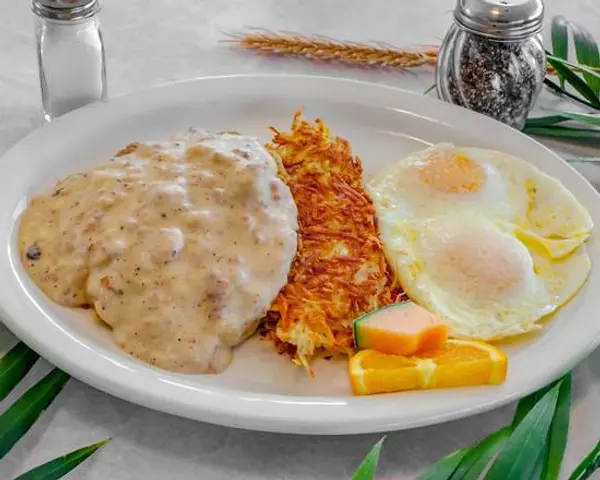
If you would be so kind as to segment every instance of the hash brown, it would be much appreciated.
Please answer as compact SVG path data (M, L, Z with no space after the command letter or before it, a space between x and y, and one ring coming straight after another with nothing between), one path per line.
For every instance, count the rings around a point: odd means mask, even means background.
M328 356L338 354L350 355L354 352L352 325L354 319L372 310L397 301L400 292L388 265L379 239L374 207L362 184L363 169L360 159L353 155L348 141L339 137L332 137L326 124L319 119L310 124L299 110L294 116L290 132L283 132L271 127L275 137L266 147L280 164L281 175L290 188L298 209L298 248L287 283L274 302L262 326L261 334L276 344L278 351L290 354L296 363L301 364L312 374L308 361L318 352Z

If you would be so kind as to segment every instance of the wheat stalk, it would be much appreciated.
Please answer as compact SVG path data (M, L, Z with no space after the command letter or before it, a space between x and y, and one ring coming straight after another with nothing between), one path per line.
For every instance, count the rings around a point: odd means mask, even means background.
M434 46L421 50L411 51L401 50L389 45L381 43L368 44L353 42L344 42L322 36L316 36L310 37L294 33L278 32L262 29L254 29L249 33L238 33L228 34L229 38L226 42L236 47L248 50L264 55L296 57L321 62L334 62L357 67L384 68L404 69L435 65L437 60L438 48ZM548 64L548 74L555 74L554 69Z
M238 34L230 34L227 42L237 47L253 51L257 53L267 55L301 57L315 61L340 63L353 66L402 69L418 67L426 65L435 65L437 56L437 48L420 51L403 51L384 44L364 44L353 42L343 42L321 36L309 37L292 33L274 32L266 30L254 30L250 33Z

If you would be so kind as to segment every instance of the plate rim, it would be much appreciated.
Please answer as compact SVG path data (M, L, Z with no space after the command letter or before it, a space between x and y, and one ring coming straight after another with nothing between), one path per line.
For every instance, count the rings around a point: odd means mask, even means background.
M199 394L214 398L215 392L196 386L193 395L183 395L182 402L174 402L173 397L147 391L143 395L133 385L93 374L90 379L90 369L68 359L50 347L5 310L3 295L0 291L0 311L3 317L3 322L16 336L73 377L115 396L140 405L172 414L227 426L274 432L308 434L354 434L406 429L440 423L473 415L503 406L537 389L571 369L593 351L600 343L600 335L591 339L585 348L570 357L570 365L546 372L528 386L493 400L458 410L447 411L399 423L384 419L343 422L351 413L331 414L340 407L352 408L344 397L285 396L276 394L247 392L244 398L238 398L233 406L227 397L230 392L226 389L216 393L222 401L200 407L189 402ZM168 90L180 86L195 85L210 81L274 78L291 78L300 81L354 84L358 87L385 90L413 98L420 97L430 104L435 102L448 108L460 109L463 115L476 117L498 128L510 129L514 135L521 135L544 150L549 155L562 162L585 184L595 193L596 200L600 200L600 195L581 173L565 162L558 154L526 135L481 115L402 88L353 79L324 76L285 74L266 74L254 73L211 76L205 76L173 82L167 82L110 98L69 113L55 120L49 125L37 129L25 136L4 153L0 159L0 172L6 169L12 156L18 156L21 149L27 149L43 131L74 122L79 118L92 117L95 110L107 108L128 98L142 97L158 90ZM164 390L181 394L191 387L184 383L169 385L170 389ZM257 413L252 404L261 400L267 403L268 411ZM316 419L310 419L310 404L323 410ZM32 297L29 298L40 313L45 314ZM12 264L13 257L8 244L8 263ZM150 369L160 380L163 375L155 369ZM1 269L6 260L4 252L0 261ZM300 415L293 408L304 410ZM27 294L26 288L21 284L22 291ZM233 391L243 393L243 389Z

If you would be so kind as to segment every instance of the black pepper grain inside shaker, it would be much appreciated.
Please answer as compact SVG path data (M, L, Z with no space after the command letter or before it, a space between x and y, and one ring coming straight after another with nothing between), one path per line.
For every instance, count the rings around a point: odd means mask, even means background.
M36 244L32 245L27 248L26 255L27 259L34 261L39 259L41 256L41 249Z
M470 33L465 35L459 55L455 58L461 63L453 69L456 75L449 83L451 101L515 127L521 129L538 95L543 76L539 67L545 60L542 51L531 47L529 43L513 42L500 42Z

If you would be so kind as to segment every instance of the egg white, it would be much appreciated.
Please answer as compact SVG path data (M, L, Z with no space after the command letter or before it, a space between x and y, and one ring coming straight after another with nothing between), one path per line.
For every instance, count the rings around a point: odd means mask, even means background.
M510 220L521 232L524 237L536 237L538 242L545 243L547 253L553 258L560 258L570 253L587 240L593 228L593 222L587 210L560 181L542 172L537 168L520 158L504 153L481 149L469 148L471 149L459 149L474 158L485 158L486 162L494 165L509 186L509 196L513 199L514 211Z

